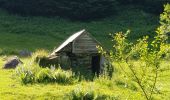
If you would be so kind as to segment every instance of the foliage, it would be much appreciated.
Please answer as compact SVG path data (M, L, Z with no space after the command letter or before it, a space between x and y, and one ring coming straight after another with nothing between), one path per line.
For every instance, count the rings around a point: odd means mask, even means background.
M73 79L74 77L73 73L70 71L65 71L60 68L56 69L54 68L56 67L51 67L51 69L47 68L40 68L39 65L33 64L26 64L22 65L16 69L16 73L19 78L21 79L22 83L26 84L31 83L52 83L67 84L71 84L77 80Z
M14 50L14 48L22 49L27 48L34 50L37 48L46 48L50 49L57 44L71 33L85 27L98 39L104 44L109 46L111 42L107 42L108 38L106 32L113 32L121 30L125 30L130 27L133 30L129 41L133 41L137 38L142 36L146 34L142 34L153 30L157 24L157 16L142 12L138 9L135 10L130 8L129 6L125 6L126 9L120 9L121 13L113 19L107 19L96 21L84 23L76 22L72 22L61 19L56 18L28 17L23 17L11 15L5 13L1 11L0 16L1 20L0 21L0 32L1 30L0 38L1 36L0 42L1 48L8 48L7 52L10 52ZM5 70L0 67L0 98L3 100L10 99L8 100L19 99L23 99L28 100L33 99L58 99L63 99L62 97L66 94L71 92L74 88L75 84L71 85L51 84L35 84L21 85L13 76L13 70ZM95 82L84 81L83 86L88 89L88 84L95 83L95 87L100 87L93 91L100 92L103 96L103 93L109 94L106 96L112 96L108 93L116 94L114 95L119 95L120 99L125 100L143 100L143 94L139 96L138 90L140 89L138 85L137 87L134 80L133 83L124 72L125 71L129 72L126 65L127 64L114 62L115 67L116 71L113 75L112 79L102 78L104 77L96 78ZM170 73L168 69L169 63L169 58L168 61L161 61L161 66L159 77L157 85L153 91L158 94L156 96L155 94L153 99L164 100L168 100L170 97L170 90L166 87L170 87L169 82L170 84ZM27 64L24 66L24 70L33 73L37 73L42 69L37 65ZM143 61L135 61L139 56L138 52L135 52L132 58L132 63L135 63L135 66L144 65ZM32 60L29 58L21 58L25 62L29 62ZM146 41L142 41L138 47L146 48L141 44L145 44ZM2 61L3 57L0 57L0 66L3 66L4 62ZM124 71L120 68L119 63L123 67ZM148 34L150 38L154 34ZM143 72L151 73L144 70ZM127 14L129 16L123 16ZM6 54L6 50L5 50L4 54ZM138 71L141 72L140 68ZM4 49L1 51L4 52ZM139 52L143 52L142 50ZM162 57L164 58L164 54ZM131 85L134 84L135 86ZM34 43L34 45L31 44ZM30 80L30 78L27 79Z
M125 31L129 29L133 30L129 36L129 40L132 41L145 35L148 33L153 32L153 30L157 27L158 23L158 17L159 16L148 13L143 12L139 9L132 6L124 6L119 8L119 12L115 16L108 18L98 20L94 20L89 22L83 23L85 22L77 22L55 17L56 18L50 17L37 17L30 16L26 17L10 14L5 11L1 9L0 10L0 38L1 36L0 42L0 46L2 50L2 52L9 53L14 51L17 49L18 51L23 50L28 50L33 52L40 49L41 50L42 48L46 50L52 50L59 45L65 39L73 33L85 28L88 32L89 32L99 41L106 47L110 49L111 47L111 42L106 40L110 38L107 33L114 33L118 31ZM152 37L155 35L151 33L151 34L148 35Z
M81 86L78 86L68 94L67 95L69 96L70 100L111 100L109 99L114 100L118 100L118 98L116 97L107 95L100 93L93 88L95 87L90 87L85 89Z
M121 4L127 4L140 5L141 7L140 8L145 11L148 12L156 14L160 14L163 10L163 5L169 2L168 0L119 0L117 1Z
M147 12L152 12L157 14L161 13L163 9L162 5L168 2L168 0L88 0L84 1L78 0L72 0L71 2L68 0L63 1L61 0L47 0L49 1L43 0L28 0L30 1L24 0L0 0L0 7L9 11L9 12L16 13L26 16L33 15L53 16L57 16L66 17L71 19L80 20L86 20L99 18L104 17L115 14L115 13L117 10L119 5L126 4L131 4L136 5L136 4L141 6L140 8L146 11Z
M0 55L18 55L19 53L18 52L20 51L16 50L3 49L0 48Z
M127 39L127 36L129 32L128 30L126 34L124 34L121 32L117 33L114 35L112 35L114 43L113 49L108 55L101 47L97 47L99 48L99 52L103 54L108 59L118 63L120 68L127 78L128 77L132 81L136 82L147 100L149 100L153 99L153 95L154 93L156 94L155 90L158 82L157 82L160 73L159 70L162 70L160 66L162 60L166 60L164 58L168 53L170 51L169 44L167 44L167 33L170 32L169 27L170 18L169 15L170 9L169 11L170 6L168 3L165 7L164 13L162 15L161 13L161 18L160 22L161 26L156 30L157 35L155 36L153 41L150 44L148 41L148 36L143 37L143 38L138 40L136 44L129 43ZM133 61L133 57L137 55L137 59L135 60L138 60L142 62L140 65L136 65ZM123 66L122 67L122 63L125 63L127 67ZM150 45L151 47L148 46Z
M32 62L38 63L40 67L44 67L42 68L49 67L50 68L52 66L58 66L58 63L55 61L54 63L51 59L50 61L48 57L49 53L47 50L41 49L42 50L37 50L33 53L32 58Z
M39 62L39 59L37 58L44 57L48 56L48 53L49 55L48 51L47 51L43 49L39 49L41 50L37 50L33 53L32 57L33 61L38 62Z
M47 83L52 82L54 78L52 74L52 71L48 68L44 69L43 69L38 72L36 76L36 80L40 83Z
M115 7L116 3L115 0L88 0L84 1L80 0L71 0L73 1L66 0L62 1L64 0L28 0L30 1L24 0L7 0L3 1L1 0L1 2L3 2L1 6L11 12L15 13L19 13L23 15L46 15L44 16L55 15L64 17L68 17L72 19L87 19L103 17L103 16L106 17L111 14L113 14L114 9L115 11Z
M33 83L35 80L35 76L32 71L27 68L21 67L22 68L17 68L16 72L17 76L19 76L20 79L23 84Z

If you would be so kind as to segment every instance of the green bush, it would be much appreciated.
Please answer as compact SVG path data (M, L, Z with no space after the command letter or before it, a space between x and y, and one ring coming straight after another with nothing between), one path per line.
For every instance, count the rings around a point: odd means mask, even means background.
M73 90L68 94L67 95L69 96L70 100L117 100L118 98L113 96L107 95L100 93L97 91L96 91L92 88L88 88L84 89L80 87L78 87Z
M14 13L18 13L24 15L42 15L49 16L47 15L57 16L68 17L72 19L85 19L102 17L106 17L109 15L114 13L116 2L115 0L77 0L71 0L73 1L67 0L5 0L1 7L8 10L9 11Z
M42 83L46 83L55 81L54 80L53 74L52 71L48 68L44 68L46 69L42 69L37 73L36 78L37 82Z
M16 71L17 77L18 75L23 84L26 84L35 82L35 75L34 74L30 69L22 67L17 67Z
M133 90L137 90L139 87L142 91L140 92L144 94L145 99L150 100L154 98L153 94L159 94L155 92L159 78L162 78L158 75L160 74L164 71L167 71L167 69L161 68L162 61L166 61L165 57L168 56L169 51L170 53L170 48L168 42L168 37L167 35L170 31L170 4L165 5L165 6L163 14L161 14L160 19L160 26L156 29L156 34L153 40L149 41L149 37L147 36L144 37L138 40L137 39L137 43L131 43L127 40L127 36L130 32L131 31L127 31L126 33L119 32L112 35L113 40L112 40L114 44L112 49L109 54L105 51L104 51L102 47L99 47L99 51L106 57L109 59L111 59L113 63L118 63L119 68L121 73L118 75L123 75L125 80L123 80L123 81L119 79L116 83L118 85L125 85L125 87L128 87L128 83L130 84L129 88ZM134 59L130 59L135 55L137 54L139 55L138 59L136 59L137 62L134 61Z
M37 82L42 83L52 83L50 82L54 83L65 84L69 84L73 83L73 75L71 71L64 71L60 68L59 68L56 70L52 70L48 68L46 68L41 70L37 73L36 78Z
M94 91L91 90L84 92L80 90L74 90L71 92L72 100L94 100L96 98L95 95Z
M42 49L38 50L36 50L32 55L32 60L36 62L39 62L40 59L39 58L48 56L49 54L50 53L46 50Z
M16 73L19 78L21 79L22 83L26 84L31 83L50 83L67 84L71 84L75 82L76 81L77 81L75 77L74 79L74 73L73 75L72 71L65 71L60 68L56 69L55 68L55 67L50 69L48 68L40 68L40 66L35 64L25 64L21 66L20 66L16 69Z
M72 83L73 81L73 79L72 79L74 75L73 75L71 71L67 71L67 72L60 69L62 68L58 68L57 71L56 70L54 74L55 80L57 83Z

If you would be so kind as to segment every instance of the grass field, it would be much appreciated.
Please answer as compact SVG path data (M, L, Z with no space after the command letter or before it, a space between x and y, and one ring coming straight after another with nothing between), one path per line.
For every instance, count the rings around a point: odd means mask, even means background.
M134 90L130 88L126 88L122 85L116 83L117 79L119 82L119 74L115 74L114 78L110 81L97 78L93 81L85 80L68 85L63 85L55 83L43 84L37 83L24 85L17 77L14 69L6 70L1 68L5 62L3 60L3 56L7 54L16 54L19 50L26 49L31 51L35 51L37 49L45 49L51 51L70 35L82 29L86 29L90 33L107 48L111 48L111 38L109 37L109 33L113 33L130 29L131 33L129 39L130 41L134 41L139 38L145 35L149 35L152 39L153 38L155 30L159 24L159 16L147 13L143 11L138 9L134 6L126 6L124 7L120 7L119 11L116 15L104 19L100 19L92 21L86 22L71 21L57 17L53 18L37 17L23 17L16 15L11 15L4 11L0 10L0 68L0 100L46 100L69 100L68 94L76 88L82 87L83 89L87 89L92 87L96 92L111 96L113 100L142 100L146 99L142 95L140 89ZM170 97L170 77L170 70L168 70L163 73L159 74L162 76L158 81L158 88L161 90L159 94L153 96L155 100L168 100ZM169 68L169 60L162 62L161 67L165 67ZM24 62L28 62L32 58L22 58L21 60ZM140 61L136 63L140 65Z
M133 41L145 35L149 35L149 36L153 37L155 28L158 26L159 18L158 16L147 13L141 10L137 9L137 7L131 6L120 7L120 12L119 12L115 15L114 16L103 19L94 20L94 21L85 22L71 21L64 19L56 17L56 18L33 17L23 17L15 15L11 15L6 12L2 10L0 10L0 48L1 48L0 52L4 51L5 52L14 52L23 49L27 49L33 51L36 49L42 48L44 49L53 50L55 46L56 47L70 35L82 29L85 29L89 32L96 38L106 47L110 48L111 46L110 38L109 37L109 33L113 33L121 31L127 31L129 28L131 31L130 40Z
M24 85L21 82L17 77L15 71L17 70L7 70L0 68L0 99L3 100L19 100L17 99L24 100L63 100L63 99L67 100L70 98L67 96L73 89L77 88L86 89L93 89L98 92L104 94L114 97L113 100L144 100L143 94L140 93L140 89L135 90L130 88L127 88L120 84L116 84L116 80L117 81L122 79L117 79L119 76L119 74L115 74L115 75L112 81L100 79L100 78L93 81L86 81L86 80L79 82L77 82L73 84L63 85L55 83L43 84L36 84L38 83ZM154 95L154 100L168 100L170 97L170 89L167 87L170 87L169 82L170 84L170 79L168 78L170 75L170 70L167 71L163 73L160 73L161 76L157 84L159 89L160 89L159 94ZM169 67L169 64L167 60L165 63L164 61L161 67ZM26 62L31 59L29 58L23 58L22 61ZM3 66L2 56L0 59L0 66Z

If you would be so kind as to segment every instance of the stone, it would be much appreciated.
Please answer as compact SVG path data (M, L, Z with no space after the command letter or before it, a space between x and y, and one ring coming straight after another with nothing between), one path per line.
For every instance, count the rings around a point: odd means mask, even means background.
M4 67L2 68L7 69L16 68L18 65L24 63L16 56L9 58L4 65Z
M22 50L19 52L19 56L24 57L30 57L32 54L33 53L27 50Z

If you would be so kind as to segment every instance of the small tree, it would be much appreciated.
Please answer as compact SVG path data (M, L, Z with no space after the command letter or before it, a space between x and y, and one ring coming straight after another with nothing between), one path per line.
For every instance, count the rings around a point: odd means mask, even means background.
M114 34L116 35L111 35L113 38L114 43L113 50L111 50L109 54L100 47L97 48L99 48L99 52L103 54L106 58L114 62L118 63L119 66L121 70L124 74L126 76L132 81L136 82L147 100L151 100L153 96L153 94L157 84L158 78L161 68L161 62L170 50L170 48L167 42L168 36L167 38L167 33L170 32L170 6L168 3L165 7L163 14L161 14L160 19L160 27L157 28L156 32L156 36L155 36L153 41L149 42L148 41L148 36L143 37L143 38L138 40L136 44L130 43L128 42L127 37L127 36L130 32L131 31L127 31L125 35L121 32ZM140 62L140 64L135 64L136 62ZM126 65L127 66L123 66L122 63Z

